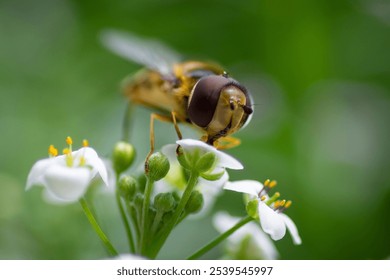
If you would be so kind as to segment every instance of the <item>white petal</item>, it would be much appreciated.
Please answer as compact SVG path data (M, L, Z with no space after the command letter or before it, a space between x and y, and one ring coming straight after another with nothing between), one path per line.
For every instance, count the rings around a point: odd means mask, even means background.
M187 152L191 152L196 149L199 149L205 153L208 152L213 152L216 156L218 158L218 162L217 165L221 167L238 170L243 169L243 165L237 160L233 157L223 152L219 151L214 147L203 142L199 140L189 139L182 139L175 142L178 144Z
M189 139L180 139L182 140L177 140L176 143L182 147L185 151L190 152L191 152L196 149L199 149L206 152L214 152L218 150L214 147L205 143L205 142L199 140Z
M248 229L248 231L251 231L255 242L260 249L263 257L265 259L271 260L276 259L280 256L275 246L273 241L268 237L270 236L266 234L260 229L258 224L251 223L247 225Z
M221 166L227 168L236 170L240 170L244 168L242 164L237 160L233 157L223 152L217 150L216 153L216 155L219 161L218 162L218 166Z
M161 151L166 157L167 155L168 160L171 162L177 161L176 148L177 150L178 145L174 144L169 144L162 147Z
M113 165L111 160L106 158L103 158L102 160L104 164L107 171L108 184L107 188L99 188L99 192L100 191L103 193L114 193L116 188L116 174L114 170Z
M302 241L299 235L298 230L295 224L288 216L283 213L279 214L282 218L286 226L292 237L294 245L299 245L303 242Z
M28 175L26 186L26 190L30 189L32 186L37 185L43 185L44 183L43 176L48 167L53 163L52 158L46 158L48 159L43 159L36 162L31 169Z
M227 182L224 187L224 189L239 192L245 193L258 197L258 196L260 192L263 188L263 186L260 182L252 180L240 180L242 181Z
M70 202L74 202L79 200L83 196L87 189L90 183L90 171L87 167L70 168L57 165L52 165L46 172L44 177L45 185L54 196L59 199Z
M108 177L107 170L104 164L104 163L99 157L95 150L89 147L84 147L86 148L82 148L76 152L75 157L75 161L79 161L83 156L85 158L86 162L85 164L92 167L93 171L91 174L92 177L94 177L97 171L105 184L107 186L109 185L108 181ZM76 166L80 163L79 162L75 162Z
M281 216L263 202L259 202L259 207L258 207L260 222L261 226L265 233L269 234L273 240L279 240L284 237L284 236L286 232L286 226L283 219L282 220Z
M43 199L48 203L59 205L63 205L68 204L74 202L72 201L67 201L59 198L52 193L49 189L45 188L43 192Z

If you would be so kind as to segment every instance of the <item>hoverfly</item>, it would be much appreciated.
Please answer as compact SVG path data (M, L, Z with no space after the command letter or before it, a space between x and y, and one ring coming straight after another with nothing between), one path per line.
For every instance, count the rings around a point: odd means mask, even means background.
M129 98L130 102L148 107L156 111L151 114L150 125L150 150L147 160L154 150L154 120L166 121L174 124L177 135L181 140L182 136L177 123L186 123L199 129L203 134L201 140L220 149L226 149L239 145L241 141L230 136L248 123L253 112L253 103L251 95L246 88L230 77L220 66L209 63L197 61L189 61L181 62L180 57L177 53L156 41L141 39L131 34L112 30L103 31L101 38L104 45L116 54L146 67L124 84L124 95Z

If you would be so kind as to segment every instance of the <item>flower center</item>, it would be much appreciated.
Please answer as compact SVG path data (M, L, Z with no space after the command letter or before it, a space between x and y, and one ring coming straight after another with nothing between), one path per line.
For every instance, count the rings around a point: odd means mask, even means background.
M66 137L65 141L68 146L69 147L64 148L62 152L65 157L66 166L71 167L73 167L75 163L75 160L72 154L72 146L73 142L72 138L69 136L67 137ZM56 157L58 154L58 150L53 146L55 145L50 145L48 149L49 157ZM84 152L79 158L79 165L77 166L86 166L85 149ZM89 141L85 139L82 141L82 145L84 148L89 146Z
M292 202L291 200L285 201L287 200L278 200L279 196L280 198L280 193L276 192L270 197L267 196L270 190L274 188L277 184L278 183L274 180L267 179L264 183L263 185L264 185L263 189L259 192L258 196L261 201L265 203L271 208L278 213L281 213L291 206Z

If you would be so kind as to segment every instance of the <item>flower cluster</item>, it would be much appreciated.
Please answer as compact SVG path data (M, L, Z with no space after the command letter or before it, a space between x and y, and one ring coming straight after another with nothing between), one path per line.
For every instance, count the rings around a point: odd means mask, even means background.
M148 258L155 258L173 229L189 216L201 216L210 212L216 198L224 189L243 193L247 196L246 205L248 216L241 219L220 211L214 217L214 225L222 235L188 258L197 258L228 237L226 257L242 259L248 258L273 259L278 258L278 253L271 239L278 240L284 237L287 228L296 244L302 243L294 222L283 212L291 205L291 201L279 200L280 194L276 193L270 197L269 193L276 185L276 181L266 180L264 184L250 180L230 182L227 169L243 170L243 165L234 158L201 141L186 139L179 140L174 144L164 146L161 151L148 156L145 164L147 168L144 174L129 175L127 172L134 161L135 149L131 144L124 142L117 143L113 151L110 165L114 174L109 174L103 160L98 155L94 149L88 147L88 142L84 140L82 148L76 151L72 150L73 141L69 136L66 140L67 146L63 151L63 155L58 156L58 150L51 145L49 149L49 158L40 160L34 164L28 176L26 190L36 186L44 186L44 196L48 201L58 203L70 203L80 201L89 221L110 253L115 256L119 255L92 214L84 197L93 180L98 180L108 186L109 177L115 178L115 192L119 209L129 243L129 253ZM260 225L251 221L260 221Z

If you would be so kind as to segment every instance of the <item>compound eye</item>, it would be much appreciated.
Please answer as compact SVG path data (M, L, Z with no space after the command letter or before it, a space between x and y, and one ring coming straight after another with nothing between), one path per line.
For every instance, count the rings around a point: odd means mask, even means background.
M200 79L195 85L192 92L189 100L188 109L188 115L191 121L198 126L203 128L207 127L213 118L220 97L222 88L232 83L229 79L222 76L212 75L214 76L207 76Z

